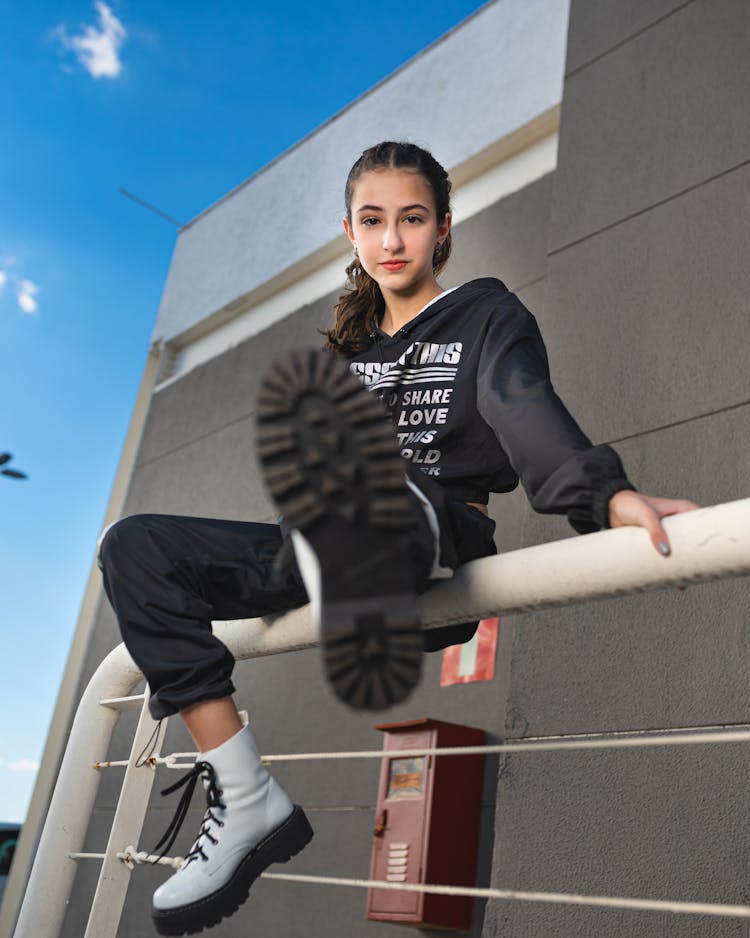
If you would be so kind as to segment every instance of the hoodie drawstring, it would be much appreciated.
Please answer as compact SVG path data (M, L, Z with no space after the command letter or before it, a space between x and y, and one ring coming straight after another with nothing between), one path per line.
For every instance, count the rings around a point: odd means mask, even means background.
M370 338L377 346L380 363L383 364L383 360L382 349L380 339L380 335L373 329L370 333Z

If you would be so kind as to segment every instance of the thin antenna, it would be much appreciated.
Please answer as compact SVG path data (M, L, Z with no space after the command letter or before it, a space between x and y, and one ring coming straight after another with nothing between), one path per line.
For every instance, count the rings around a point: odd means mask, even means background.
M134 194L120 186L118 192L128 198L155 214L179 228L183 228L184 224L175 219L171 216Z

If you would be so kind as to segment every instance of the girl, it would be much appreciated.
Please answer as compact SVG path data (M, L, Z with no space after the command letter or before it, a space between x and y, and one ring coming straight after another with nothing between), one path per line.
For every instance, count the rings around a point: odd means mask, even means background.
M496 552L487 507L489 493L510 491L521 481L536 511L564 513L579 533L626 525L644 526L660 555L670 554L662 517L695 508L693 503L637 494L611 447L591 445L551 387L544 345L533 317L498 279L479 279L445 291L436 279L451 254L450 181L431 154L413 144L385 142L366 150L353 166L346 183L344 227L355 253L347 272L352 288L340 298L324 352L297 353L276 364L265 378L258 398L258 446L265 478L285 517L282 526L153 515L122 519L106 533L100 550L104 582L128 649L150 683L150 712L157 719L179 712L200 751L194 769L173 788L188 784L176 817L183 817L198 776L203 779L208 802L203 824L182 868L154 893L153 917L160 934L193 933L216 923L242 904L254 879L271 863L287 860L308 844L312 834L308 821L261 764L250 730L242 727L232 696L232 655L211 633L211 620L257 616L311 602L320 624L325 664L334 690L352 705L377 709L404 698L417 680L422 652L470 639L475 623L421 632L415 597L437 577L449 576L457 565ZM168 850L176 836L179 820L158 846Z

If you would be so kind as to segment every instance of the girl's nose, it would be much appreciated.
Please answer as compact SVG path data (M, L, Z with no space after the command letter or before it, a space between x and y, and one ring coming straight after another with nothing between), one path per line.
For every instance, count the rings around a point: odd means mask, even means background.
M383 248L391 252L400 249L403 245L403 241L397 227L392 225L385 227L383 235Z

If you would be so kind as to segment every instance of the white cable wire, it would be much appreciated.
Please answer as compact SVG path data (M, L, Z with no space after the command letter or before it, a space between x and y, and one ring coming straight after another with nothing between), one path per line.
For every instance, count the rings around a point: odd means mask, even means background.
M406 892L478 898L613 908L642 911L654 911L719 917L750 918L750 906L744 905L641 899L623 897L513 890L442 885L395 883L383 881L309 875L305 874L262 873L261 878L275 880L324 885L374 889L397 890ZM179 870L184 858L165 857L157 860L155 856L129 846L116 855L128 865L156 862ZM72 859L103 859L105 854L83 853L70 853Z
M543 742L526 742L476 746L394 750L358 751L343 753L318 753L262 756L262 761L269 763L286 761L319 760L346 758L402 758L412 756L437 756L493 754L536 751L541 752L595 749L612 749L729 743L750 742L750 730L700 733L674 733L634 737L557 739Z
M750 906L742 905L639 899L620 897L494 889L413 884L398 884L381 881L352 879L294 874L263 873L262 878L296 882L365 888L389 889L420 893L481 898L603 907L647 911L654 911L723 917L750 918Z
M750 729L708 730L700 731L682 730L660 731L628 731L606 736L588 737L556 737L551 739L475 746L435 748L415 748L399 750L383 750L279 754L265 755L260 758L266 764L297 761L398 758L421 756L446 756L529 752L572 751L674 746L705 745L750 742ZM180 752L161 757L148 759L148 763L164 765L169 769L191 769L193 764L177 762L178 758L194 758L198 753ZM95 769L129 765L126 760L95 764Z
M136 865L144 864L169 866L178 869L182 866L183 858L179 857L162 857L142 851L138 851L133 845L126 847L124 851L117 853L117 857L132 869ZM68 857L75 860L88 859L105 860L106 854L102 853L91 853L73 852L68 854Z
M151 865L164 865L172 867L179 870L185 859L181 857L162 857L143 851L139 851L134 846L128 845L123 852L118 852L117 857L122 860L132 869L134 864L138 865L147 863Z

